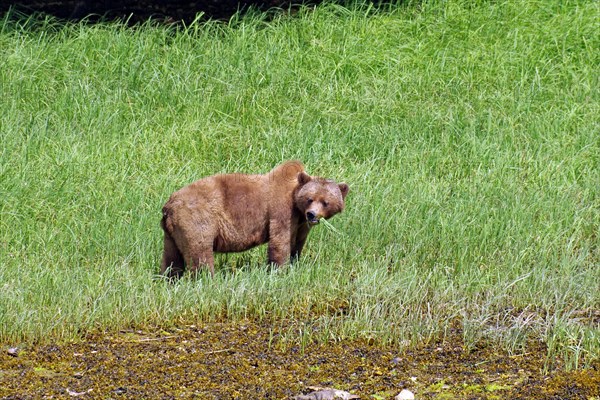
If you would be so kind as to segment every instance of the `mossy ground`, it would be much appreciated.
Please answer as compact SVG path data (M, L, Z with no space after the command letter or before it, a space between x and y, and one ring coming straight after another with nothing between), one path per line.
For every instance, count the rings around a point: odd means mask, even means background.
M517 399L597 399L600 395L600 364L596 363L586 370L566 372L561 368L544 373L546 348L542 343L530 343L524 353L510 355L494 346L483 343L468 351L462 343L462 332L458 329L448 333L444 340L422 344L411 350L365 341L346 341L302 346L287 341L269 324L243 323L212 323L200 326L184 326L167 330L134 329L113 335L94 334L79 342L55 345L31 346L20 349L17 356L10 355L5 346L0 357L0 399L81 398L123 398L284 399L309 391L308 386L327 386L346 390L359 395L364 399L391 399L404 388L413 391L418 399Z

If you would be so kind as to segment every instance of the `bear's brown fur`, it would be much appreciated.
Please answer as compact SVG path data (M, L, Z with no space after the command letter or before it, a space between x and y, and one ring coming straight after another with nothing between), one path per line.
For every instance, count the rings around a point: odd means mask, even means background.
M164 231L164 249L160 272L170 277L182 277L186 263L190 272L196 272L200 266L207 266L214 275L214 252L240 252L268 242L268 262L280 266L299 257L311 227L319 222L320 218L329 218L343 210L345 198L350 188L346 184L307 175L302 164L297 161L288 161L264 175L222 174L203 178L173 193L163 208L162 227Z

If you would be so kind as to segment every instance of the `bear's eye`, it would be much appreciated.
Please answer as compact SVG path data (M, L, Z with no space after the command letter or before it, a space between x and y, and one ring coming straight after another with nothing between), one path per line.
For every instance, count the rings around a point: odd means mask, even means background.
M311 204L313 201L312 197L311 199L310 197L307 201L308 204Z
M323 201L322 203L324 207L328 207L328 202L327 201Z

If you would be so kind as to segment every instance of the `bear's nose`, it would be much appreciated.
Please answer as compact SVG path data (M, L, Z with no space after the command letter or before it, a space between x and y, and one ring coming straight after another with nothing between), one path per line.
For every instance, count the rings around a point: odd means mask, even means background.
M316 214L314 213L315 212L310 211L306 212L306 217L309 222L318 222L318 220L316 218Z

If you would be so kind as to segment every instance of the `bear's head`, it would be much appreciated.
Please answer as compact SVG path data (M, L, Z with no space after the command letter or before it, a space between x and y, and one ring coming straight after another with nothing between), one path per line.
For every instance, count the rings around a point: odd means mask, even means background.
M344 201L349 189L348 185L344 183L337 183L334 181L316 177L312 177L301 171L298 175L298 186L294 195L294 201L296 206L310 225L314 225L318 223L321 218L330 218L344 209Z

